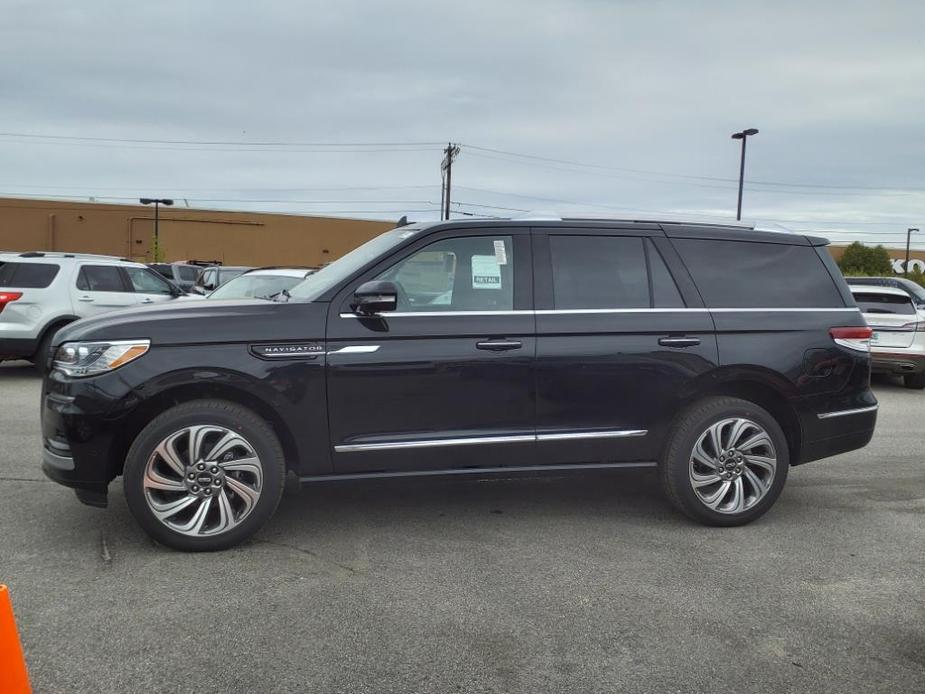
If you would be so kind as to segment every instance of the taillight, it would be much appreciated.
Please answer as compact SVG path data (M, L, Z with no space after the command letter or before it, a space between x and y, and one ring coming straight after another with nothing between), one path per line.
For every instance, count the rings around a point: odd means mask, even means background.
M6 305L21 298L23 293L19 292L10 292L0 291L0 312L2 312Z
M869 326L862 327L839 327L831 328L829 332L834 342L844 347L861 352L870 352L870 339L873 331Z

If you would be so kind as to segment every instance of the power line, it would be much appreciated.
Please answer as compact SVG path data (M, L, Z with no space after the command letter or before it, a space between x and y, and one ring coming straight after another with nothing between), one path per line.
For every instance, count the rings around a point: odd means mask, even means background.
M578 167L675 178L728 183L738 183L738 179L719 177L683 174L588 163L573 160L559 159L467 144L462 145L470 149L523 159L574 166ZM922 188L887 186L861 186L826 184L799 183L775 181L747 180L748 184L784 187L837 189L844 190L887 191L922 192Z
M246 146L279 147L367 147L443 146L442 142L409 141L363 142L329 142L279 141L248 141L214 140L160 139L119 138L65 135L55 135L31 133L0 132L1 137L14 137L70 141L102 142L144 144L196 145L213 146Z

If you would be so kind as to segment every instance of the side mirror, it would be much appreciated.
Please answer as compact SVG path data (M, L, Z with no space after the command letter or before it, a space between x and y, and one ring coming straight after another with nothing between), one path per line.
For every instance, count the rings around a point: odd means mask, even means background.
M395 284L389 281L370 281L362 284L355 290L353 300L350 305L354 313L365 315L373 315L378 313L396 310L398 301L398 290Z
M204 288L198 285L194 285L191 289L191 293L194 293L199 295L203 295L206 293L205 292Z

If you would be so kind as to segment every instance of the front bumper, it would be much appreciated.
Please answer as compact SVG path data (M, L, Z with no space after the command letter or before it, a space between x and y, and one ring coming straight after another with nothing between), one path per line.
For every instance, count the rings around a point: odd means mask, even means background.
M901 375L910 374L916 374L925 371L925 354L911 351L905 352L897 350L884 352L874 351L871 355L871 370L875 373L897 374Z

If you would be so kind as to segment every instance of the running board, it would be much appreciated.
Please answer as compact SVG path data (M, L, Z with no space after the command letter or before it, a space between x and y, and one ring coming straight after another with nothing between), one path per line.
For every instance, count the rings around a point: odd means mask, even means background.
M357 473L313 475L299 477L300 482L309 482L415 477L466 475L486 475L510 473L535 472L565 472L604 469L637 468L650 468L658 466L656 462L617 462L613 463L591 463L569 464L462 468L441 470L397 471L381 471Z

